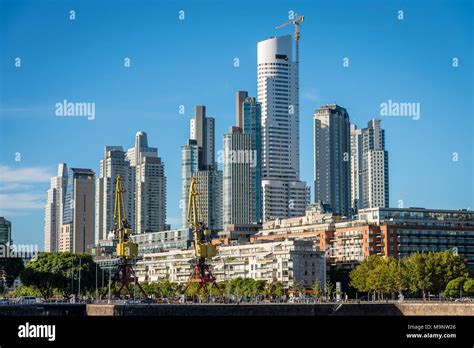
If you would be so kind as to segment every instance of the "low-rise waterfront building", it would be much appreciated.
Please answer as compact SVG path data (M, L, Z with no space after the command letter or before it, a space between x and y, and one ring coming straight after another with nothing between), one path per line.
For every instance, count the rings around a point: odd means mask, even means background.
M218 282L233 279L240 277L268 281L280 281L286 289L296 285L310 287L316 280L324 284L325 278L325 265L322 253L314 250L312 241L299 241L289 240L287 241L271 242L226 246L222 245L218 249L218 254L210 263ZM191 275L194 262L194 252L191 248L187 250L172 250L161 253L150 253L144 254L142 259L137 262L136 271L140 281L154 282L165 279L185 285Z
M264 223L262 230L253 236L252 240L256 242L264 240L310 240L316 243L315 247L321 251L325 251L328 259L328 265L338 269L351 269L361 261L371 255L376 255L394 257L404 257L416 252L452 250L465 258L469 268L474 269L474 211L415 208L385 208L379 207L360 210L356 219L342 219L329 213L321 213L316 207L309 207L305 216L288 219L279 219Z
M182 229L166 230L157 232L153 232L136 235L132 235L132 240L138 244L139 252L140 255L151 253L161 252L176 249L187 249L192 246L193 238L193 234L191 228L180 228Z

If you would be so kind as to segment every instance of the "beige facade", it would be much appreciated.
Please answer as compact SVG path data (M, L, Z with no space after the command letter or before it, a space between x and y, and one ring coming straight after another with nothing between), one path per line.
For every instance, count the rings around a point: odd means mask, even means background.
M210 263L218 282L240 277L268 281L280 281L286 288L298 285L310 286L316 281L324 281L325 263L321 253L313 249L313 242L303 241L285 241L227 246L219 246L218 254ZM189 250L173 250L161 253L145 254L142 260L138 261L136 269L140 281L154 282L165 279L182 284L187 282L191 273L194 260L193 249Z
M71 252L72 250L71 237L71 232L72 224L66 224L62 226L59 238L59 243L58 252Z

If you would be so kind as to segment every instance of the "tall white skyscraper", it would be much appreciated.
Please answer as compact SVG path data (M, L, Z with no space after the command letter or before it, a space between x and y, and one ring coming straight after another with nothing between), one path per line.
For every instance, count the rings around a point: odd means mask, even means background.
M350 168L350 127L349 116L346 110L342 107L335 104L328 104L315 110L314 115L314 173L315 201L330 205L335 214L347 216L350 212L350 197L351 191Z
M257 51L258 75L258 101L261 105L262 135L262 185L263 207L263 219L268 220L293 216L304 215L304 208L309 202L309 189L304 182L299 182L299 115L298 62L293 61L292 35L273 37L258 43Z
M132 219L134 232L140 234L140 233L161 231L165 229L166 221L166 180L164 164L158 156L157 148L149 147L146 132L137 132L135 143L135 147L128 150L126 155L131 167L131 179L134 199L132 203Z
M50 188L47 192L47 202L45 206L44 231L44 244L46 252L57 252L59 245L59 238L63 221L64 208L66 199L66 195L68 180L68 174L67 165L61 162L58 166L57 176L51 178Z
M388 158L388 153L385 149L385 131L380 128L380 119L372 119L368 124L367 128L361 129L357 129L355 125L351 125L351 144L358 144L358 146L351 148L351 184L352 202L354 211L365 208L385 207L389 207L389 181Z
M116 177L120 175L122 179L122 183L125 190L124 196L125 206L129 223L134 226L133 216L134 182L132 182L132 176L130 164L125 155L122 146L106 146L104 152L104 157L100 162L100 172L99 177L96 183L96 207L95 230L95 243L97 244L99 240L106 240L110 231L114 229L113 211L114 207Z

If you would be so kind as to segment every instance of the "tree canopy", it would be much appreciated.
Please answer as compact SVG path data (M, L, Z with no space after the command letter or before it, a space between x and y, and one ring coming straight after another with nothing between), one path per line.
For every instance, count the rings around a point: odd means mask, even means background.
M460 256L456 255L450 251L442 251L440 252L414 253L407 257L401 259L387 258L379 256L371 256L359 264L350 274L351 284L357 290L363 292L373 292L381 294L391 294L398 292L423 293L428 291L440 294L450 281L459 277L467 277L468 273L465 260Z

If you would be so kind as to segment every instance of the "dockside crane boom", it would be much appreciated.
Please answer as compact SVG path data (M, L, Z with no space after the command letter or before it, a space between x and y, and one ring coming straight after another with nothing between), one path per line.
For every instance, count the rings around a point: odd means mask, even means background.
M296 13L295 14L295 19L292 20L282 24L282 25L276 27L275 29L280 29L287 26L292 25L296 26L295 27L294 39L296 43L296 62L299 63L299 47L298 47L300 36L299 28L300 22L304 22L304 16L301 16Z

